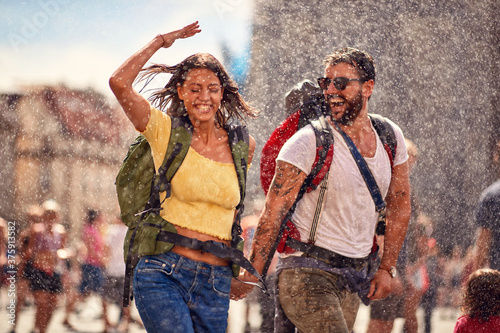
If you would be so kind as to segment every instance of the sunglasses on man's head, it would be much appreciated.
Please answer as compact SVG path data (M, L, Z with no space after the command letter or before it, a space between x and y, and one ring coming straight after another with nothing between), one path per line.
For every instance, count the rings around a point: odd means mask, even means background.
M353 81L357 81L364 82L364 80L362 79L351 79L343 77L338 77L332 80L332 79L324 77L322 77L317 79L319 87L323 90L328 90L328 88L333 81L333 83L335 88L340 91L345 89L347 86L348 82Z

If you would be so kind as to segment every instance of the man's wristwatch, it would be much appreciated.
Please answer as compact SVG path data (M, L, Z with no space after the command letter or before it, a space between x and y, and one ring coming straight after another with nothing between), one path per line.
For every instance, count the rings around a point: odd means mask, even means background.
M392 278L395 278L397 275L397 271L395 267L393 266L392 266L389 268L383 267L381 266L378 268L386 271L390 274Z

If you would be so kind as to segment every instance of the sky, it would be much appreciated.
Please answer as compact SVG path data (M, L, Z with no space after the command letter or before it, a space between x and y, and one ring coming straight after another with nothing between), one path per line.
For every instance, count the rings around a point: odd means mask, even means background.
M153 0L139 1L127 0L123 1L113 0L106 1L88 0L34 0L28 1L0 0L0 93L18 92L24 86L62 84L75 89L84 89L91 87L107 97L111 97L108 80L113 71L124 61L158 34L178 29L197 20L203 32L191 38L176 41L171 48L159 50L151 59L150 63L162 63L173 65L195 52L209 52L223 62L222 45L228 48L232 56L247 59L251 34L251 18L253 6L253 0Z

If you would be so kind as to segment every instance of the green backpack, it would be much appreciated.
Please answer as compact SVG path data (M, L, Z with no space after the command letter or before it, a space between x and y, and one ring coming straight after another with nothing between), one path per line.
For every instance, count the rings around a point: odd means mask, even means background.
M124 253L126 268L123 304L128 307L130 296L130 282L133 270L141 257L147 255L156 255L170 251L175 244L212 253L216 256L233 262L233 277L238 275L240 266L246 269L260 279L260 275L242 254L243 244L240 222L245 194L249 149L249 136L246 127L235 121L225 127L229 137L229 142L238 179L240 191L240 201L236 208L237 212L236 217L233 223L231 247L227 247L223 243L213 242L204 242L178 235L174 226L159 215L161 209L160 192L166 192L166 198L170 197L170 184L172 179L182 163L190 147L192 134L192 124L187 116L181 117L172 117L172 127L166 154L163 163L156 174L155 170L150 145L144 136L139 135L129 150L116 179L116 186L122 221L128 228L124 244Z

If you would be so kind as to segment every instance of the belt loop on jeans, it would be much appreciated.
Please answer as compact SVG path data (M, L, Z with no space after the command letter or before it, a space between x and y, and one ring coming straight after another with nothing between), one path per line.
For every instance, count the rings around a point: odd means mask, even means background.
M179 258L174 264L174 271L177 272L179 271L183 264L184 260L184 256L180 255L179 256L178 254Z

